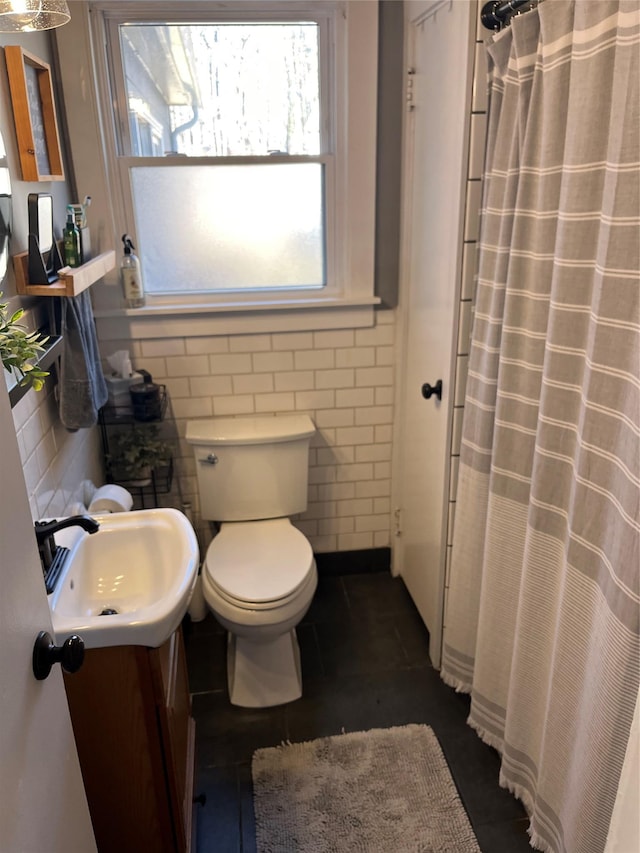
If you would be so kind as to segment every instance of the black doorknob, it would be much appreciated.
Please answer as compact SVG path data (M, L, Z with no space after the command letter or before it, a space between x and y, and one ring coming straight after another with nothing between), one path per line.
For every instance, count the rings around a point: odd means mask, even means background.
M50 634L43 631L38 634L34 645L32 662L34 675L37 680L47 679L53 665L59 662L64 670L69 673L74 673L79 670L83 662L85 649L83 640L77 635L72 635L66 639L62 646L56 646Z
M428 383L423 384L421 389L423 397L426 399L430 399L434 394L440 401L442 398L442 390L443 384L440 378L433 386Z

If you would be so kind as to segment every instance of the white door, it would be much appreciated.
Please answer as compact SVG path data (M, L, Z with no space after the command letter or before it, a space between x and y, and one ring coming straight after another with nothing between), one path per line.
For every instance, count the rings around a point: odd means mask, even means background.
M96 848L76 751L60 666L56 664L47 680L37 681L32 672L32 651L36 636L42 630L53 633L8 396L0 375L0 430L2 454L2 486L0 494L0 850L4 853L93 853Z
M398 534L394 544L394 572L401 575L430 633L430 656L435 667L440 665L445 566L451 429L460 272L463 235L463 208L468 142L468 122L472 64L474 2L405 2L405 48L408 94L411 106L405 121L403 169L403 239L399 317L401 351L398 380L399 394L394 442L394 506L398 508ZM442 380L442 399L425 399L420 391L425 383L432 385Z

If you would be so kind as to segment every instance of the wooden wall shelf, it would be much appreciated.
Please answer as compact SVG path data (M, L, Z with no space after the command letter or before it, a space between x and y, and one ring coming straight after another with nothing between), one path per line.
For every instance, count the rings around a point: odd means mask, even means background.
M13 258L17 293L21 295L40 296L76 296L85 290L115 267L115 251L110 250L100 254L79 267L74 268L64 267L58 271L59 280L49 285L31 285L28 280L28 252L17 253Z

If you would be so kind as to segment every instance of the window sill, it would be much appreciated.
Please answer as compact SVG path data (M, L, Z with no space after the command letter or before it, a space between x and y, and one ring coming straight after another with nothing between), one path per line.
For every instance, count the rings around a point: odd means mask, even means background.
M152 304L139 309L113 308L96 309L94 313L100 340L145 339L163 337L187 337L266 333L368 327L374 325L374 306L381 304L378 296L343 299L329 299L325 298L298 300L290 299L270 303L246 302L215 304L208 303Z

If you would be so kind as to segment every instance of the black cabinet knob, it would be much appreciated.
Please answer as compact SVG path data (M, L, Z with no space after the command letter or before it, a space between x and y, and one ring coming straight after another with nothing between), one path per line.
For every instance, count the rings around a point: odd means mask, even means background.
M32 661L34 675L37 680L46 679L50 673L53 664L60 663L63 669L69 673L74 673L79 670L83 662L85 649L83 640L77 635L72 635L66 639L62 646L56 646L50 634L43 631L38 634L34 645Z
M422 394L425 399L430 399L434 394L440 401L442 398L442 392L443 384L440 378L433 386L428 383L423 384L421 390Z

